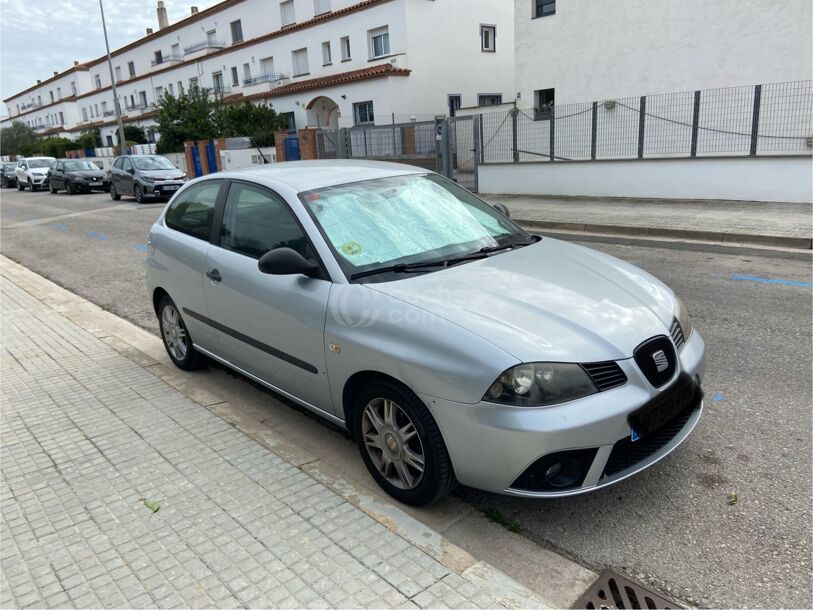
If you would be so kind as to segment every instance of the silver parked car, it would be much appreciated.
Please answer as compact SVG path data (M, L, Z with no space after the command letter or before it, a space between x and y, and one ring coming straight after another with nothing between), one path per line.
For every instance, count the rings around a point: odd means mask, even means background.
M322 161L286 163L258 169L217 173L189 183L175 195L150 231L147 261L148 285L167 351L177 366L192 370L208 355L352 432L371 475L392 496L410 504L425 504L445 496L456 482L493 492L532 497L571 495L599 488L633 475L667 455L691 433L701 415L705 344L673 291L643 270L602 253L554 239L530 235L499 211L449 180L419 168L377 162Z
M113 200L120 200L122 195L132 195L138 203L142 203L157 200L164 201L169 199L187 180L187 175L165 157L160 155L123 155L115 158L110 171L110 195Z

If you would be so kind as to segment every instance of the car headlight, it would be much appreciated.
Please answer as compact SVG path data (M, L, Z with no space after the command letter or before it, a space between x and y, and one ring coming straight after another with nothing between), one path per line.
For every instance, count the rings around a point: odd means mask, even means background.
M484 401L519 406L544 406L558 404L591 395L598 391L595 385L580 365L571 363L551 363L542 362L521 364L509 369L490 385L483 398Z
M154 177L146 176L142 176L142 179L144 182L151 183L155 182L155 178Z
M674 310L674 315L681 327L685 339L687 342L693 330L693 325L688 310L680 299L676 296Z

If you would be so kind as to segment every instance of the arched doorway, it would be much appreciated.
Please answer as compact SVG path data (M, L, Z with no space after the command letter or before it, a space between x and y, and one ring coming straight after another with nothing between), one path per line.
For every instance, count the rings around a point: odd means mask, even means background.
M320 96L313 99L306 107L308 126L315 127L338 128L338 121L339 109L337 104L330 98L324 96Z

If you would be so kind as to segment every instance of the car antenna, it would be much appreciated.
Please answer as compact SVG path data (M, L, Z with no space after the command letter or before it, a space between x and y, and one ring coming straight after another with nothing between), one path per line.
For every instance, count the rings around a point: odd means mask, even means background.
M263 160L263 164L269 164L269 162L261 150L254 137L253 136L249 136L251 141L254 145Z

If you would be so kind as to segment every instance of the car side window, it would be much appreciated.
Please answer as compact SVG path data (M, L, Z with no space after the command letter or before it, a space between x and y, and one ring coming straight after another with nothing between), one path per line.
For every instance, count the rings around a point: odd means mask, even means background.
M269 191L240 183L232 183L226 201L220 235L220 246L227 249L258 259L268 251L283 247L291 248L309 260L315 257L304 232L297 222L293 214L281 197Z
M210 237L216 201L222 181L208 181L188 188L176 197L166 212L165 222L168 227L197 238L208 241Z
M121 169L122 167L123 162L123 158L119 156L114 162L113 167L117 169Z
M128 158L124 158L123 160L122 169L129 172L133 167L132 161Z

